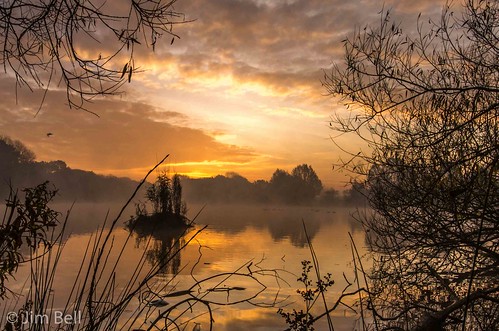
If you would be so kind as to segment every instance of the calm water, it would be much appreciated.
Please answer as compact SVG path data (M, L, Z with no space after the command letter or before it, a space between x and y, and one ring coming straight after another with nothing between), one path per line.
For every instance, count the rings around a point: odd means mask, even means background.
M219 286L237 288L230 292L211 292L204 299L218 302L225 305L213 305L214 330L283 330L285 326L283 320L277 313L278 306L288 310L305 308L296 292L296 288L304 288L296 280L301 271L301 260L311 260L310 252L302 223L304 222L319 261L321 274L331 273L336 284L327 292L328 303L332 305L346 284L343 273L352 281L353 277L352 256L348 232L352 234L358 247L364 251L364 233L350 215L354 211L344 208L269 207L257 206L206 206L197 219L195 227L183 236L166 231L154 231L152 235L145 233L134 233L125 248L121 260L116 269L115 288L120 289L127 283L135 267L144 255L147 267L165 257L164 252L177 244L177 248L195 235L198 230L207 225L162 271L154 280L160 284L168 284L161 292L186 290L199 280L226 272L245 272L263 269L278 269L279 280L271 274L257 277L261 285L248 277L234 276ZM53 293L54 307L63 306L73 285L88 242L95 237L95 229L103 224L109 205L87 204L77 204L72 211L68 228L71 233L65 244L59 264ZM357 316L345 307L340 307L333 313L335 330L354 330ZM113 233L113 251L107 260L111 261L116 258L129 233L121 224ZM9 286L12 290L23 292L22 286L28 269L22 266L17 275L17 281ZM214 288L222 278L216 278L200 286L204 289ZM208 330L206 313L197 319L201 324L202 330ZM258 294L251 302L232 305L225 304L248 298ZM189 216L193 218L201 206L190 206ZM116 215L119 207L114 205L109 212L109 219ZM165 298L170 306L183 297ZM131 303L130 312L139 302L139 298ZM191 331L194 325L191 321L185 329ZM125 221L133 212L127 211L124 216ZM316 307L321 310L323 305L317 301ZM68 207L58 206L61 211ZM261 284L267 286L263 292ZM264 308L272 304L277 307ZM323 329L319 323L316 329Z

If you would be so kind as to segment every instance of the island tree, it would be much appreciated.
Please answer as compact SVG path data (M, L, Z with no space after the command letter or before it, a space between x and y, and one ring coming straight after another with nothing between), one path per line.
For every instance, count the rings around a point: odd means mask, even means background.
M179 175L175 174L171 180L166 171L158 174L156 181L147 188L146 197L153 207L153 213L156 214L166 216L170 215L183 216L187 213L186 205L182 198L182 188Z

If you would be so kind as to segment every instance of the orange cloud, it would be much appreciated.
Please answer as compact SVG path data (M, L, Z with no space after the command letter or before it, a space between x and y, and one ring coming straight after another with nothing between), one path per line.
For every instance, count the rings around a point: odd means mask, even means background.
M331 174L332 165L340 153L329 139L330 131L326 122L336 100L324 97L325 90L321 86L322 68L328 68L333 61L341 61L343 50L341 42L356 27L379 22L378 13L383 6L383 1L300 0L293 1L247 0L177 1L176 9L196 21L175 27L181 38L171 45L168 40L160 40L154 53L145 47L135 49L136 63L143 71L134 75L122 99L95 100L89 107L102 117L65 109L65 95L54 87L39 116L33 117L42 99L42 92L19 94L19 104L14 102L15 84L12 79L0 79L1 112L0 127L2 133L23 141L37 153L40 159L64 159L70 166L138 178L153 164L167 153L172 155L170 164L176 171L195 176L208 176L235 170L251 179L269 178L276 167L290 169L300 163L312 163L319 174L330 186L339 186L339 174ZM385 8L395 7L394 17L402 21L417 19L419 11L434 15L446 1L429 1L389 0ZM106 55L114 45L109 35L99 35L99 44L88 38L79 40L77 47L90 56ZM120 12L126 9L127 2L109 1L105 5ZM358 144L352 140L339 138L348 145L358 149ZM122 67L124 58L116 58L117 69ZM55 133L47 139L46 132Z
M185 115L171 111L165 111L145 103L124 101L119 99L109 99L96 101L93 105L100 117L81 111L70 111L64 107L64 94L59 92L51 92L41 112L35 117L38 93L23 95L17 106L11 95L5 99L0 108L3 114L0 129L4 134L20 140L34 150L40 160L63 159L72 167L93 170L99 172L109 169L122 173L134 169L145 169L167 154L171 154L174 161L183 164L219 163L229 165L233 163L249 163L259 155L252 149L222 143L201 130L190 128L173 123L189 121ZM9 84L13 81L5 78L1 82ZM46 137L48 132L54 133L52 137Z

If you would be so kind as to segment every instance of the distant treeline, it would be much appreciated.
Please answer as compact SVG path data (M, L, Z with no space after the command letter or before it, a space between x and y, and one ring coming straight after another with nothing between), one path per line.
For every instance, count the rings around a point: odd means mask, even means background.
M7 137L0 137L0 199L4 199L9 195L10 185L14 189L20 189L28 187L33 187L43 182L48 181L58 189L58 194L55 200L100 201L126 201L137 185L137 182L127 178L119 178L112 176L108 176L98 175L92 172L69 168L62 160L46 162L39 162L35 161L35 154L19 141L13 140Z
M275 171L269 181L259 180L252 182L236 173L229 173L210 178L194 179L180 175L185 200L189 203L261 203L270 204L274 203L298 205L315 204L327 205L338 204L357 204L364 201L362 185L354 183L351 189L342 192L332 189L324 189L321 181L311 166L303 163L294 168L290 173L279 168ZM16 189L34 186L48 180L59 190L58 198L62 200L95 201L125 201L138 185L136 181L126 178L98 175L92 172L69 168L64 161L35 162L35 154L19 141L0 136L0 197L5 198L9 193L9 185ZM139 200L145 198L146 187L138 196Z
M304 163L294 168L290 173L279 168L275 171L269 181L259 180L252 182L237 173L229 173L210 178L193 179L186 177L181 177L186 201L198 203L252 203L275 204L306 205L314 204L319 205L353 205L365 202L363 186L355 181L351 188L341 192L332 188L325 189L312 167Z

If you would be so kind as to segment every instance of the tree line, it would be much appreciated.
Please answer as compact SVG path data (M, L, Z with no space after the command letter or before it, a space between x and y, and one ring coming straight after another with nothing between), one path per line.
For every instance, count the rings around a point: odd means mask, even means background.
M46 181L57 188L56 200L79 201L125 201L137 185L137 182L130 179L99 175L92 172L76 169L71 169L64 161L60 160L46 162L42 161L38 162L34 153L21 142L7 137L0 137L0 196L4 199L9 195L11 186L14 190L30 187L34 187Z
M204 203L249 203L303 205L346 205L361 204L365 202L363 186L359 182L354 182L351 187L342 192L331 188L325 188L313 168L307 164L302 164L295 167L291 172L281 169L276 169L269 180L257 180L252 182L237 173L233 172L208 178L193 179L183 176L181 177L186 201Z
M175 193L182 184L183 190L182 194L187 202L202 203L271 203L300 205L313 204L329 205L338 204L358 204L364 202L363 186L355 181L352 186L343 192L330 188L325 188L313 168L307 164L302 164L295 167L291 172L277 168L269 180L258 180L251 182L246 178L234 172L209 178L203 178L195 179L180 175L174 176L171 183L176 190L169 190L168 195L173 193L171 205L163 205L159 203L153 207L159 211L173 209L178 212L183 208L182 204ZM92 172L76 169L71 169L63 160L49 161L36 161L36 155L21 142L7 137L0 137L0 196L5 197L10 193L10 186L17 188L32 187L49 180L58 190L57 200L98 201L124 201L137 185L136 181L126 178L99 175ZM142 195L147 198L155 195L159 196L166 191L156 183L151 185Z

